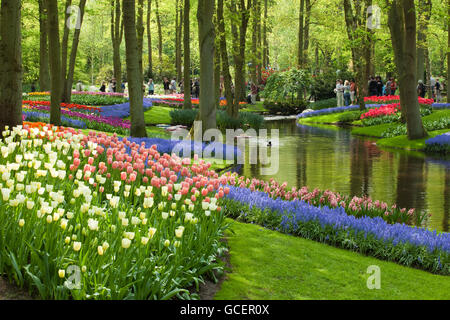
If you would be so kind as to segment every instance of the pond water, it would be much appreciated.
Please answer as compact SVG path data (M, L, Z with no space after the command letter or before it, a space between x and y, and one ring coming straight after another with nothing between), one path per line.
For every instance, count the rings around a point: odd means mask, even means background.
M402 207L413 208L432 215L428 222L426 228L449 232L450 201L450 158L431 158L420 152L410 152L388 149L381 149L375 145L374 140L352 136L349 129L332 126L300 126L296 124L295 120L267 122L268 135L270 136L270 129L279 129L279 169L277 173L269 176L261 174L262 165L246 163L238 168L238 172L246 176L266 180L273 178L281 183L286 181L289 187L299 187L306 186L311 189L318 188L323 190L327 189L349 195L361 196L366 195L379 200ZM248 143L245 157L248 159Z

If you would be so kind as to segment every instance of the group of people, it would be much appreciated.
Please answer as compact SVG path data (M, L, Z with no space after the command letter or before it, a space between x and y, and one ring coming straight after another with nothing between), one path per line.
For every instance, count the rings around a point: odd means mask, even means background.
M339 78L336 82L336 87L334 91L337 97L337 106L340 107L344 106L355 105L356 101L356 97L357 89L356 84L354 79L344 81ZM368 86L369 96L383 96L394 95L397 89L397 84L394 78L390 77L384 85L380 76L375 77L371 76L369 77Z
M354 79L344 81L340 79L339 78L336 82L336 87L334 90L335 94L336 92L337 100L337 106L339 107L353 105L356 103L356 84Z
M184 92L184 78L177 84L176 78L174 78L170 81L166 76L163 79L164 95L168 95L176 93L183 94ZM191 79L190 88L191 86L191 95L195 98L199 98L200 90L200 83L198 78L194 78L196 79ZM148 89L149 95L154 95L154 91L155 87L154 84L153 79L149 79L148 85ZM176 90L178 86L178 91Z
M432 98L437 102L439 103L441 100L441 96L442 86L439 80L440 79L433 80L435 79L431 79L430 84L428 86L424 84L423 80L419 80L418 83L417 88L417 92L419 97L425 98L426 93L428 88L430 89L432 94Z
M376 76L376 77L371 76L369 77L368 86L369 96L385 96L394 95L398 88L397 89L397 84L394 77L390 77L384 84L380 76Z

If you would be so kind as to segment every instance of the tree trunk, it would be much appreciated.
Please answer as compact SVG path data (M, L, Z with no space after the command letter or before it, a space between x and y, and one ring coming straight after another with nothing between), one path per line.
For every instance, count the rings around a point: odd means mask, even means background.
M40 60L39 79L40 91L50 91L50 81L49 62L48 41L47 28L48 30L47 23L47 12L44 5L44 0L38 0L39 10L40 35Z
M144 0L138 0L137 17L136 27L137 37L138 50L139 64L140 71L141 85L142 87L143 81L143 45L145 28L144 27Z
M353 66L356 74L357 100L360 106L360 111L365 109L364 97L368 95L368 79L371 68L371 38L370 31L366 24L367 19L365 13L370 5L372 4L372 0L365 0L363 4L359 1L354 1L354 5L351 4L351 0L344 0L344 14L348 38L350 42ZM328 67L328 61L326 55L324 54L326 65Z
M67 77L64 81L64 85L62 101L65 102L70 102L71 100L73 80L77 54L80 36L82 24L83 22L85 10L86 0L80 0L79 9L80 7L80 28L75 29L72 44L71 52L69 62L69 68L67 73Z
M113 59L114 77L117 82L117 92L122 92L122 86L121 88L122 80L122 66L120 54L120 47L122 42L123 36L123 24L121 10L120 0L111 0L111 34L113 49Z
M447 98L447 102L450 103L450 0L448 0L447 3L447 9L448 13L447 18L448 41L447 56L447 79L446 88Z
M147 17L147 31L148 51L148 71L147 75L149 79L153 78L153 68L152 49L152 45L151 26L151 0L148 0Z
M67 102L65 83L67 73L68 46L70 31L70 29L67 24L70 17L70 12L67 11L72 4L72 0L66 0L64 17L63 30L64 30L61 45L61 78L63 82L63 86L61 100L63 102Z
M404 0L400 3L396 2L390 5L388 20L395 60L399 77L400 97L402 112L405 116L408 136L409 139L419 139L428 136L423 126L418 103L418 96L416 88L416 30L416 15L415 11L414 0Z
M308 59L309 39L310 22L311 12L311 8L312 6L310 0L305 0L306 13L304 23L304 27L303 48L303 61L305 66L308 65Z
M264 0L264 10L263 29L263 52L262 57L263 55L262 61L263 59L263 66L261 67L265 68L267 67L269 63L268 50L267 30L268 12L268 0Z
M175 42L176 56L176 78L178 83L181 80L182 76L182 36L183 16L183 12L181 0L176 0L176 38Z
M419 80L423 80L426 84L425 73L426 55L428 54L427 38L428 26L431 15L432 5L431 0L419 0L418 5L418 23L417 30L418 28L417 37L417 77L416 82Z
M50 123L54 125L61 125L61 110L60 108L63 86L61 66L61 52L59 30L59 24L57 0L45 0L47 5L48 18L49 51L51 82L51 98L50 119Z
M220 49L222 64L222 74L224 78L224 84L225 96L227 103L227 114L234 118L238 118L238 109L234 108L232 89L232 80L229 69L229 62L228 58L226 38L224 17L223 10L223 4L224 0L218 0L217 14L218 20L218 26L220 41Z
M162 62L163 64L162 53L162 30L160 17L159 10L159 1L157 0L155 0L156 6L156 16L158 32L158 44L159 64L159 71L160 75L162 71Z
M216 128L216 107L214 91L214 50L215 34L213 21L214 9L214 0L198 0L198 7L197 16L199 31L200 61L200 80L201 82L199 115L202 122L202 127L203 131L214 128Z
M304 24L304 1L306 0L300 0L299 18L298 37L297 61L297 67L302 67L303 65L303 50Z
M123 0L123 18L125 38L126 48L126 56L127 72L130 106L131 126L130 135L133 137L147 137L146 126L144 118L143 104L142 75L139 63L138 41L136 31L136 15L135 0Z
M256 62L257 60L256 70L257 80L257 84L261 84L262 82L262 74L261 70L262 58L262 34L261 13L261 0L256 1L256 7L257 23L256 27L257 35L257 48L256 53L257 57Z
M239 109L239 101L246 101L246 89L245 80L246 72L245 59L246 37L248 23L250 15L250 11L252 4L252 0L247 0L247 7L245 4L245 0L239 0L238 6L240 19L239 36L239 42L238 51L235 55L235 108ZM236 15L237 11L234 6L234 12Z
M2 75L0 78L0 107L2 111L0 114L0 132L3 132L5 126L14 127L22 124L22 78L23 74L22 63L21 17L21 1L13 0L1 0L0 23L0 71Z
M184 26L183 29L183 33L184 65L183 83L184 89L184 100L183 109L192 109L191 92L191 87L190 83L191 79L190 71L191 73L190 58L190 0L184 0L184 16L183 22Z

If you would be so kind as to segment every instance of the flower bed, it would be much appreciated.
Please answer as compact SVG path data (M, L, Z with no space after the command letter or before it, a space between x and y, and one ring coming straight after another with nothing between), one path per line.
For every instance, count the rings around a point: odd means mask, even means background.
M400 101L400 96L373 96L369 97L365 97L364 100L366 102L375 102L384 104L389 103L399 103ZM419 104L424 105L431 105L435 102L434 101L433 99L428 99L420 97L418 97Z
M102 115L106 117L121 118L125 118L130 117L130 104L131 103L127 102L125 103L102 107L101 110ZM153 105L151 100L147 99L144 98L143 103L144 111L145 111L149 110L152 106Z
M329 108L317 110L309 112L306 112L298 115L297 118L298 119L323 115L342 112L349 111L359 110L360 107L357 105L351 105L353 106L337 107Z
M69 104L65 103L61 103L61 108L74 109L75 109L83 111L96 112L101 112L101 109L98 107L94 107L83 105L75 104L73 103ZM49 101L37 101L23 100L23 104L32 107L44 106L48 106L48 108L51 104L51 102Z
M72 126L78 128L86 128L103 131L110 132L114 132L125 135L127 134L131 126L130 121L104 115L104 112L100 115L96 114L90 114L61 109L61 114L66 118L71 118L73 124L69 124L65 123L65 125ZM34 119L38 120L47 119L49 116L50 107L48 106L37 105L32 107L34 109L40 111L43 116L42 119L34 117ZM28 112L24 112L27 117L29 115L34 116ZM82 122L75 122L72 120L80 121ZM84 125L80 124L84 121Z
M19 127L4 132L5 141L0 141L0 175L0 271L18 284L37 291L42 299L152 299L189 298L189 292L185 289L197 283L204 274L222 266L216 262L223 246L220 240L226 227L219 203L224 193L217 181L209 180L214 174L204 162L191 165L189 160L160 154L155 146L148 149L143 146L103 134L85 136L68 129L58 132L54 129Z
M300 200L317 207L327 206L331 208L335 208L339 207L344 208L346 213L358 218L367 217L379 217L391 224L397 223L418 224L422 224L427 218L426 214L418 212L413 208L399 208L394 204L391 206L382 201L374 200L369 197L351 197L327 190L323 191L316 188L310 192L306 186L299 189L294 188L288 189L286 183L281 184L272 179L268 182L262 180L246 178L235 174L227 173L222 176L222 183L226 183L233 186L254 191L260 191L265 193L270 197L274 199L291 200Z
M425 151L429 152L440 153L450 153L450 132L446 132L448 133L445 133L429 139L425 141L426 147L425 146Z
M75 92L71 98L71 103L92 106L101 106L117 104L124 103L129 100L122 94L113 93L115 94L108 93L92 92ZM26 95L28 100L49 101L51 98L49 93L38 93L30 94L32 93Z
M309 239L348 249L383 259L441 274L450 275L450 234L446 233L439 234L422 228L415 228L402 224L390 224L378 217L374 218L366 217L358 218L347 214L343 208L316 207L299 200L287 201L280 199L273 199L264 192L250 190L231 186L227 192L224 208L224 212L231 217L258 224L287 233L294 234Z

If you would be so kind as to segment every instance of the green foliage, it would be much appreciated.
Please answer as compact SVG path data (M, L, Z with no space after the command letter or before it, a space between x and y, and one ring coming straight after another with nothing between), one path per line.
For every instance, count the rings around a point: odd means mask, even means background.
M424 121L423 123L425 130L430 131L445 129L450 129L450 118L448 117L446 118L442 118L438 120L436 120ZM391 127L385 130L382 134L382 138L391 138L396 136L405 135L407 134L406 124L399 124L399 125Z
M244 129L251 128L257 130L263 127L264 123L264 117L260 115L248 112L240 112L238 119L233 118L228 115L226 111L218 110L217 113L217 127L222 130L231 129L236 129L240 128ZM176 109L169 112L172 119L172 125L183 125L188 127L192 126L196 118L198 113L198 109L191 109L187 110L181 109Z
M337 72L331 71L333 72L328 72L319 74L313 77L311 92L313 96L314 96L316 100L321 100L328 99L337 97L334 91L336 85L336 80L339 79L344 80L342 81L348 80L350 81L355 76L351 72L347 71L341 71ZM336 107L336 104L332 105Z
M330 108L338 106L337 105L337 98L335 97L326 99L320 100L318 100L313 103L309 104L307 108L309 109L318 110Z
M174 125L183 125L188 127L192 126L198 113L198 110L194 109L175 109L171 111L170 110L171 124Z
M264 90L261 95L268 101L275 103L282 103L297 104L303 101L303 96L309 87L311 79L309 72L305 70L292 68L286 71L273 73L268 79Z
M352 122L360 119L361 115L364 111L348 111L350 112L345 112L339 115L338 120L338 122L343 123L350 123Z
M128 102L128 98L121 96L98 95L82 94L73 94L71 99L71 103L90 106L106 106L125 103ZM50 101L50 96L36 96L30 95L26 99L33 101Z
M304 100L300 100L293 103L287 102L273 102L266 100L264 102L264 108L267 109L270 114L294 115L298 114L305 110L306 108L306 103Z

